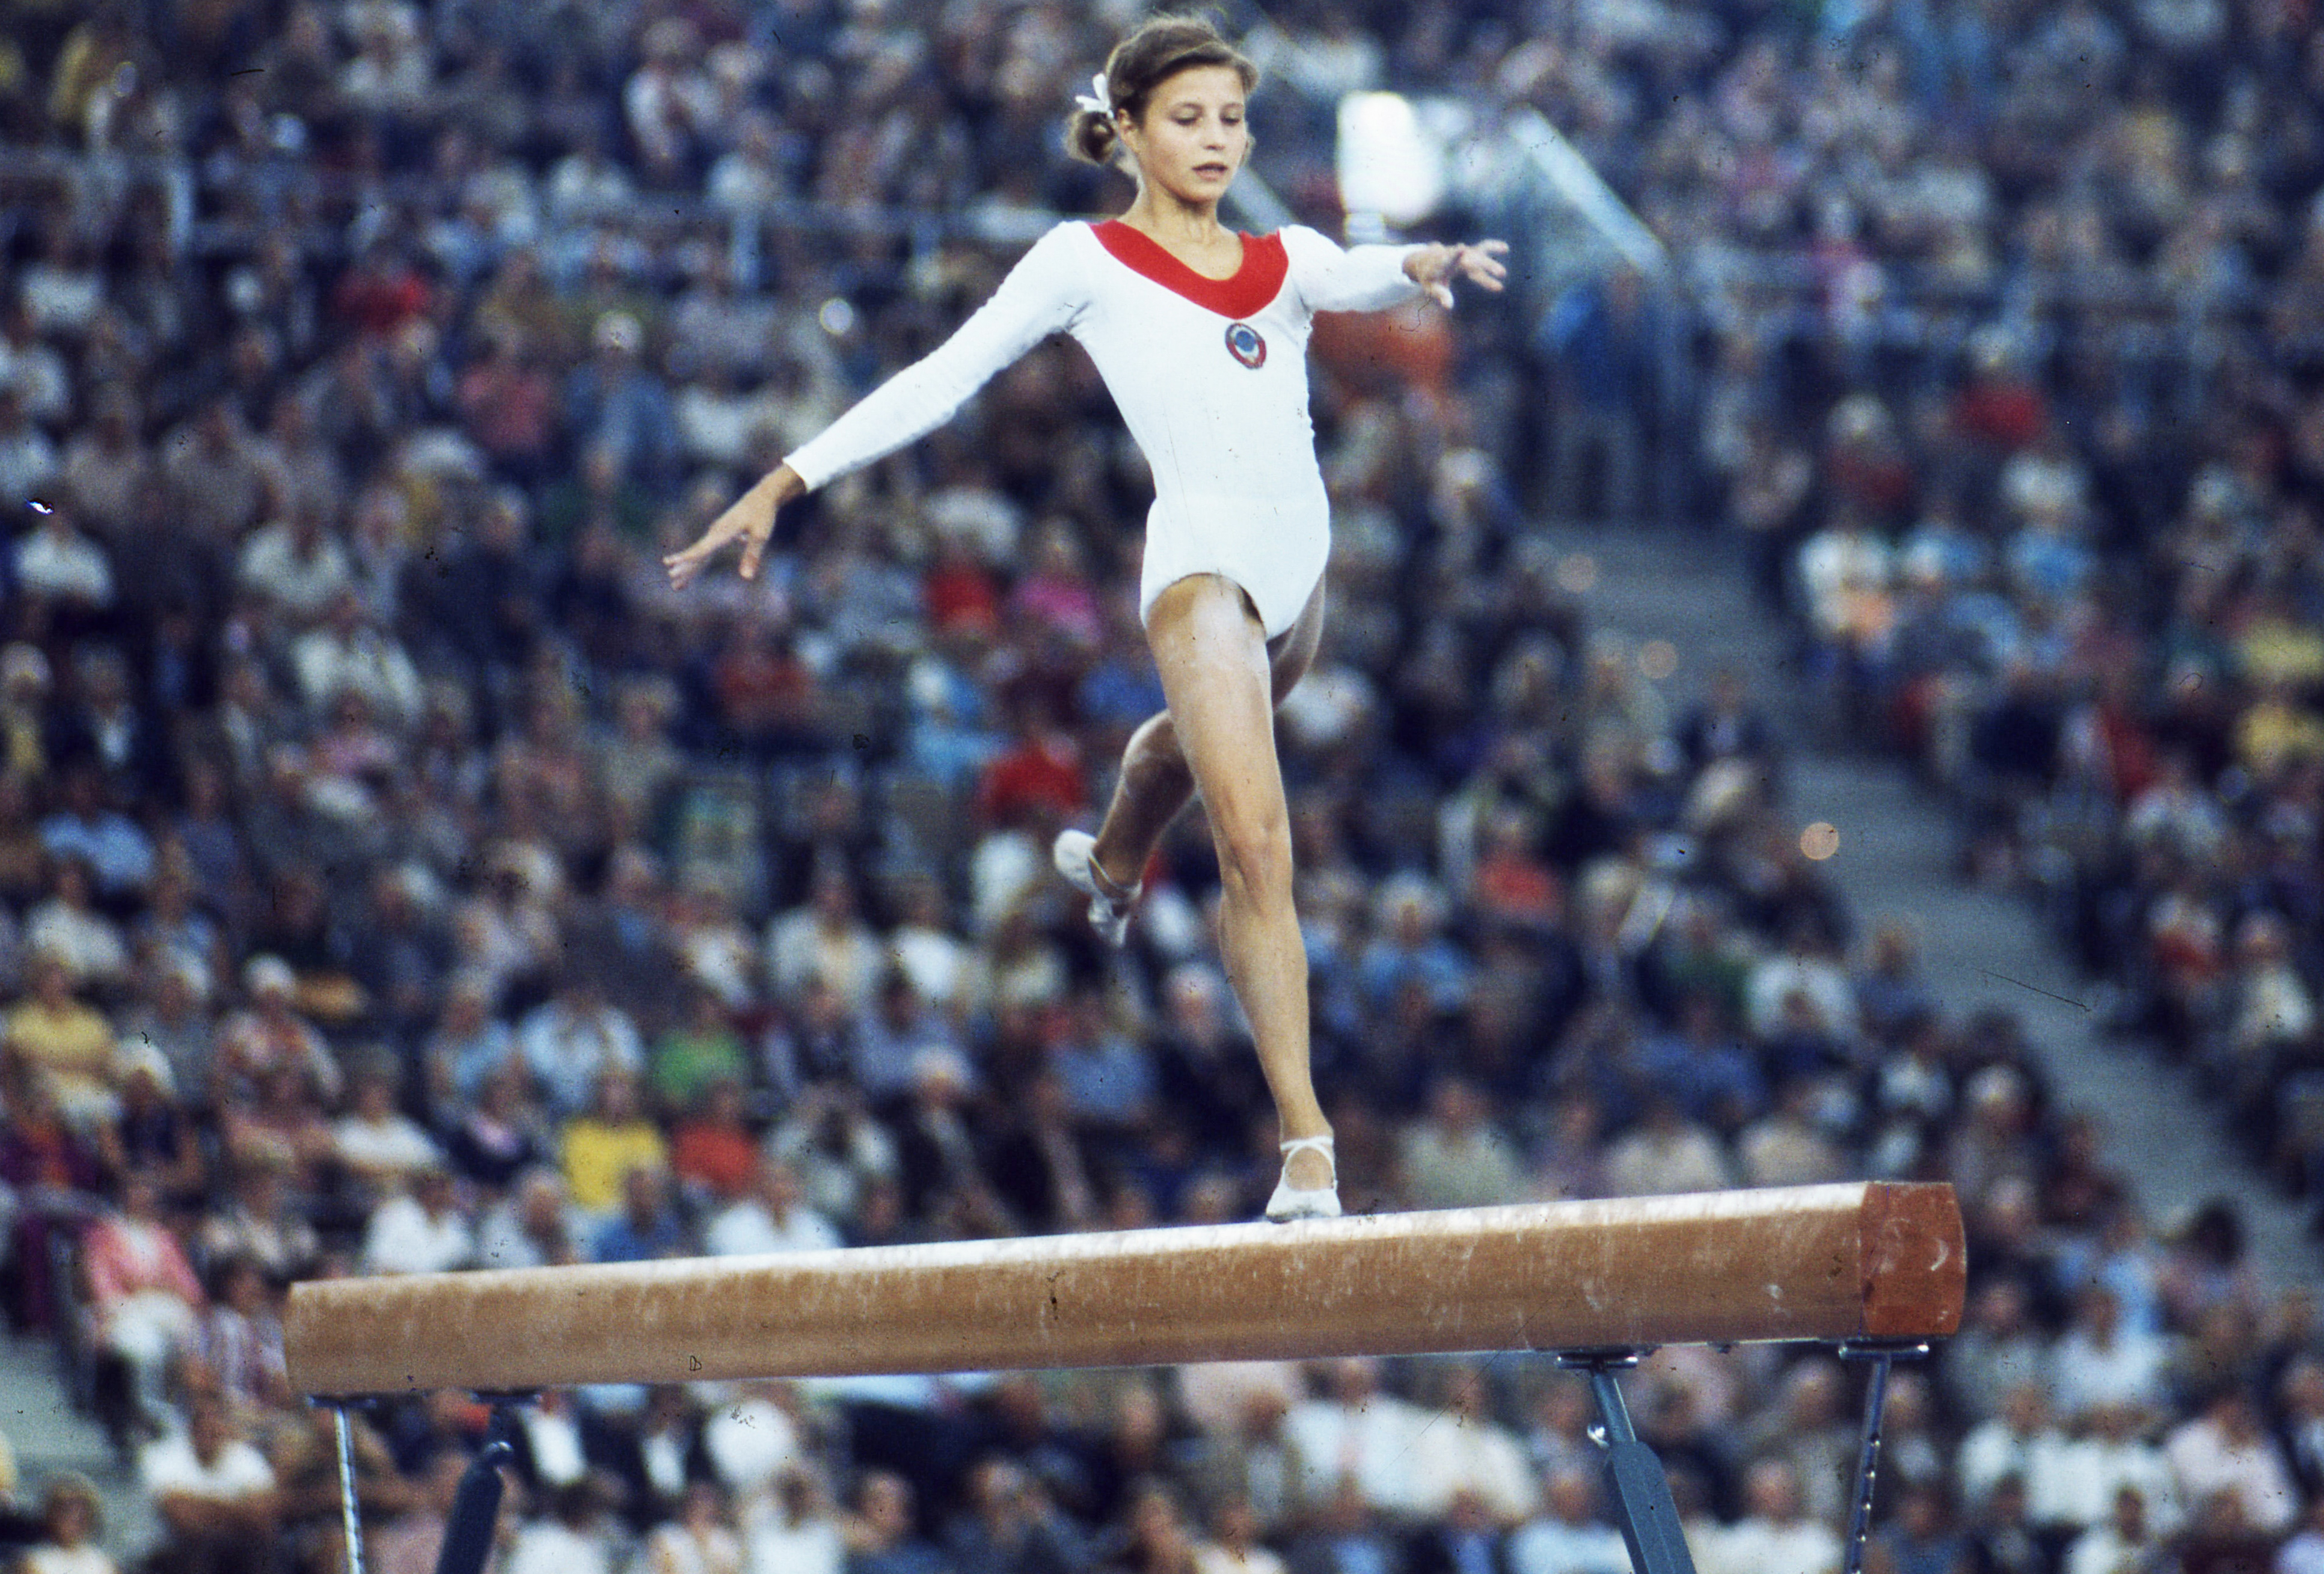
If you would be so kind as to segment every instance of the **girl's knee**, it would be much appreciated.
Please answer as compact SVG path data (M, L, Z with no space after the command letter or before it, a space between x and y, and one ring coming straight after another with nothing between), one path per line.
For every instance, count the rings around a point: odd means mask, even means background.
M1254 899L1289 896L1292 872L1291 842L1287 820L1275 815L1236 816L1214 828L1222 879Z

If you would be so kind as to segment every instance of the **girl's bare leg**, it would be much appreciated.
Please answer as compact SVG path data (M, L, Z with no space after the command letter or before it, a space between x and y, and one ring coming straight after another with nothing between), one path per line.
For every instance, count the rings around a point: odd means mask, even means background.
M1126 747L1121 767L1102 823L1096 836L1095 859L1100 872L1122 890L1135 888L1167 828L1192 800L1195 784L1180 746L1167 709L1149 718L1134 732ZM1320 641L1324 602L1323 587L1320 582L1292 627L1268 646L1271 702L1279 705L1311 667Z
M1310 1069L1306 961L1293 902L1289 817L1272 732L1277 677L1259 621L1241 588L1221 576L1204 575L1179 581L1165 590L1148 615L1148 630L1169 711L1140 730L1144 756L1125 760L1123 778L1099 846L1120 849L1122 862L1104 859L1109 875L1135 874L1169 817L1154 818L1167 801L1173 815L1185 802L1184 782L1202 794L1216 848L1222 885L1222 940L1228 977L1248 1017L1286 1139L1329 1134L1330 1127L1314 1095ZM1305 1151L1290 1155L1292 1185L1324 1186L1332 1181L1330 1162L1323 1154ZM1176 753L1184 778L1170 775L1168 756ZM1286 657L1302 631L1296 626L1286 637ZM1320 615L1319 599L1301 616ZM1301 667L1313 657L1312 632ZM1129 839L1132 831L1148 839L1141 845Z

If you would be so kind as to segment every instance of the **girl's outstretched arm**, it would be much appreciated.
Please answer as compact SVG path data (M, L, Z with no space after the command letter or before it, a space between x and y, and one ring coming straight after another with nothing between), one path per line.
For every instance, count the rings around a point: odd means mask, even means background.
M1310 311L1378 310L1407 302L1416 287L1449 308L1452 304L1452 283L1463 276L1488 289L1500 290L1508 272L1499 258L1508 250L1505 242L1491 240L1465 245L1424 244L1406 245L1365 244L1344 248L1311 228L1292 225L1282 231L1295 284Z
M1038 242L1012 269L991 298L937 348L871 392L736 501L694 544L664 558L673 586L682 588L698 575L709 558L734 540L743 542L741 573L754 578L778 510L790 500L899 449L948 419L983 383L1047 335L1069 326L1081 304L1080 281L1070 255L1065 225Z

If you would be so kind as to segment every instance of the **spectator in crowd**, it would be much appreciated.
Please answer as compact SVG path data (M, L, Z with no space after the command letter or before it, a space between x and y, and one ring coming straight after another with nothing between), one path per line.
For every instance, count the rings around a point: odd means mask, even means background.
M361 1261L369 1271L385 1273L432 1273L469 1266L475 1260L476 1244L472 1224L457 1204L454 1180L446 1168L437 1164L413 1172L409 1189L382 1202L372 1214L363 1245Z
M1617 1574L1628 1566L1628 1554L1619 1533L1598 1516L1600 1491L1595 1475L1566 1467L1553 1472L1541 1486L1538 1510L1509 1536L1508 1560L1512 1574Z
M2135 1487L2125 1487L2117 1492L2113 1509L2107 1521L2078 1536L2069 1547L2063 1564L2064 1574L2099 1574L2126 1569L2143 1570L2166 1567L2167 1551L2146 1521L2144 1502Z
M1412 1446L1426 1414L1406 1401L1379 1391L1379 1363L1351 1357L1330 1364L1327 1393L1296 1405L1286 1419L1286 1432L1307 1475L1300 1494L1309 1504L1323 1502L1351 1484L1368 1508L1400 1517L1418 1509L1421 1484L1410 1468Z
M129 1397L138 1422L155 1420L164 1415L164 1386L172 1361L192 1345L206 1293L182 1247L161 1218L161 1188L151 1175L134 1172L121 1180L118 1208L101 1216L89 1228L82 1242L81 1261L97 1339L106 1353L124 1365L132 1385Z
M1486 1100L1479 1090L1463 1077L1440 1076L1431 1094L1426 1115L1407 1130L1399 1157L1405 1193L1416 1206L1435 1208L1482 1206L1515 1201L1522 1192L1519 1161L1514 1146L1492 1126Z
M24 1574L117 1574L118 1565L99 1542L102 1523L101 1501L95 1485L85 1477L69 1472L52 1478L42 1496L41 1518L44 1539L26 1551L19 1566Z
M785 1164L770 1159L762 1162L755 1188L709 1220L705 1228L705 1246L715 1256L753 1255L836 1247L842 1241L832 1225L802 1201L798 1177Z
M1295 1574L1360 1574L1360 1570L1396 1568L1399 1548L1381 1523L1380 1515L1353 1477L1342 1477L1332 1487L1326 1498L1308 1517L1308 1528L1293 1544L1286 1562Z
M551 1574L552 1569L578 1574L612 1574L613 1552L599 1486L586 1476L549 1490L543 1512L521 1523L507 1551L506 1566L512 1574Z
M283 1332L273 1288L258 1261L251 1256L231 1256L218 1258L211 1267L209 1294L190 1345L190 1353L239 1419L250 1424L291 1401L283 1346Z
M188 1401L184 1429L148 1445L139 1460L140 1478L171 1535L171 1558L176 1566L206 1574L264 1574L275 1562L274 1533L281 1520L281 1505L274 1473L261 1452L235 1429L223 1399L198 1392Z
M476 1248L479 1262L486 1266L516 1268L559 1265L582 1260L584 1255L566 1183L558 1173L544 1166L522 1172L497 1201L486 1210L476 1226Z
M312 1222L300 1212L289 1186L291 1160L288 1155L261 1149L230 1164L224 1197L213 1206L196 1239L206 1260L216 1262L244 1255L254 1259L272 1280L282 1284L310 1275L322 1257L321 1239Z
M646 1116L639 1078L632 1069L615 1066L601 1072L595 1080L595 1092L588 1108L565 1123L559 1144L559 1166L574 1206L585 1214L602 1219L610 1216L621 1202L624 1176L636 1168L666 1169L669 1162L668 1142L660 1128Z
M1827 1523L1806 1515L1804 1494L1796 1469L1786 1460L1765 1458L1749 1466L1743 1477L1744 1515L1714 1539L1704 1562L1718 1570L1773 1569L1805 1574L1827 1574L1840 1566L1840 1549L1838 1536Z
M645 1058L639 1033L628 1014L605 999L601 980L586 971L573 970L560 979L551 998L527 1014L518 1032L518 1046L552 1114L567 1119L579 1114L601 1093L609 1072L632 1079L644 1072Z
M2164 1453L2144 1433L2150 1413L2130 1404L2099 1404L2087 1412L2082 1434L2068 1441L2061 1457L2048 1460L2036 1474L2043 1483L2042 1507L2044 1520L2078 1530L2098 1525L2111 1511L2118 1490L2126 1485L2135 1487L2147 1507L2148 1522L2159 1534L2172 1534L2183 1525L2185 1515L2177 1484Z
M936 1574L945 1567L938 1551L915 1531L912 1490L902 1477L888 1471L868 1472L857 1488L853 1511L845 1531L847 1574Z
M418 1170L441 1166L444 1156L438 1146L427 1132L396 1108L397 1077L392 1065L377 1064L359 1068L352 1079L348 1111L334 1128L335 1157L352 1181L384 1195L397 1190Z
M12 1075L23 1081L38 1081L55 1107L76 1127L90 1131L109 1119L116 1108L115 1033L105 1015L77 994L75 972L61 953L46 950L36 953L29 968L31 990L7 1014L0 1029Z
M1198 1574L1228 1574L1231 1571L1249 1569L1253 1574L1286 1574L1286 1566L1279 1556L1259 1540L1258 1520L1247 1501L1231 1497L1221 1503L1212 1515L1210 1537L1195 1548L1194 1565Z
M1648 1096L1644 1118L1628 1134L1610 1146L1604 1159L1604 1183L1608 1195L1633 1196L1720 1190L1732 1183L1730 1160L1711 1132L1686 1120L1674 1097L1657 1090Z
M2299 1498L2296 1486L2264 1427L2252 1395L2238 1384L2225 1383L2209 1398L2200 1414L2172 1430L2163 1450L2182 1504L2202 1505L2219 1494L2232 1494L2242 1523L2263 1533L2282 1533L2298 1518Z
M2093 1282L2078 1296L2076 1318L2052 1348L2059 1408L2069 1420L2077 1420L2099 1405L2125 1406L2135 1410L2160 1407L2166 1348L2154 1335L2124 1328L2119 1297L2109 1285Z
M466 1461L458 1450L447 1449L436 1451L419 1473L420 1481L415 1501L401 1512L375 1523L367 1522L365 1535L366 1567L376 1566L384 1574L433 1574L447 1531Z
M745 1529L748 1566L754 1574L779 1569L799 1569L804 1574L840 1574L845 1555L842 1524L833 1511L823 1482L807 1468L795 1467L777 1474L771 1493L753 1505Z
M743 1574L743 1546L730 1520L728 1506L718 1488L710 1483L696 1483L688 1488L677 1518L661 1524L648 1537L643 1553L643 1567L653 1574Z
M1466 1363L1449 1370L1434 1421L1416 1437L1413 1467L1419 1478L1416 1492L1421 1517L1434 1519L1445 1514L1456 1499L1466 1498L1473 1514L1504 1532L1527 1519L1538 1503L1538 1488L1515 1435L1495 1419L1491 1395L1482 1370Z

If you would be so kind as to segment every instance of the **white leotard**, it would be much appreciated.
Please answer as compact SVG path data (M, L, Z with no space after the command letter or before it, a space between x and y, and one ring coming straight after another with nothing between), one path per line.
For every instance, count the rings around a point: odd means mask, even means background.
M1118 222L1099 226L1075 221L1058 225L1035 244L985 303L938 348L880 387L787 460L811 489L893 452L948 419L978 388L1050 332L1067 332L1086 348L1151 468L1156 493L1145 538L1140 590L1141 616L1167 585L1191 574L1220 573L1247 591L1270 639L1291 626L1323 573L1329 548L1329 511L1309 418L1305 351L1315 311L1379 308L1409 299L1419 289L1402 272L1407 247L1342 247L1305 226L1245 240L1242 267L1228 281L1200 276L1145 235Z

